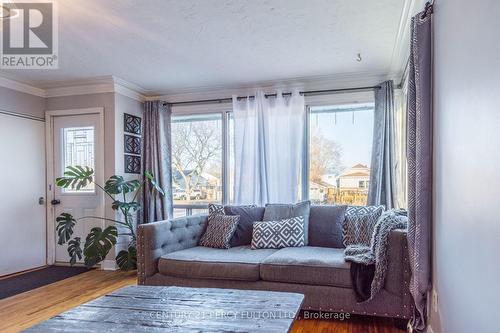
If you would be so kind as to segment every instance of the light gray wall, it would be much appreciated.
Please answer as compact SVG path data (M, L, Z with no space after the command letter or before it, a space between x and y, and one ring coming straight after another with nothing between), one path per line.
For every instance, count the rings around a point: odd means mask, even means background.
M435 72L434 102L435 122L435 192L433 278L438 297L439 311L430 310L432 330L436 333L485 333L500 332L500 161L500 2L496 0L444 0L436 1L434 18Z
M141 179L141 175L131 174L125 174L124 161L124 113L126 113L137 116L142 118L143 108L143 103L123 95L116 93L115 96L115 173L123 176L126 180ZM116 246L117 253L121 250L126 248L129 242L129 237L120 237ZM117 218L122 219L122 214L117 213ZM131 200L133 196L132 192L127 199ZM137 218L137 214L134 214L134 218Z
M45 104L45 98L36 96L29 94L21 92L16 91L8 88L0 87L0 110L11 112L19 113L40 118L44 118Z

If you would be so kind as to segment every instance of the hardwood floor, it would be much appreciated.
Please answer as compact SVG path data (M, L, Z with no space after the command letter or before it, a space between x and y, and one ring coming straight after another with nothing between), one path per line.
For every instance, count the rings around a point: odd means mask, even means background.
M127 285L137 284L135 272L120 272L94 270L45 286L44 286L0 301L0 332L18 332L50 317ZM392 319L362 317L355 317L344 321L336 320L312 320L300 319L295 322L292 331L294 333L396 333L405 332L394 328Z

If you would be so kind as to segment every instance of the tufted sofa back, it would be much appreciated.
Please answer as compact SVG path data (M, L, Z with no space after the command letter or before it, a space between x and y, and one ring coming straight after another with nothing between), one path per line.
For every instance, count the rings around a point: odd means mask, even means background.
M158 259L163 255L172 252L197 246L198 242L206 227L207 219L208 215L193 215L179 218L140 225L137 232L138 252L138 278L140 283L147 277L155 274L158 270Z

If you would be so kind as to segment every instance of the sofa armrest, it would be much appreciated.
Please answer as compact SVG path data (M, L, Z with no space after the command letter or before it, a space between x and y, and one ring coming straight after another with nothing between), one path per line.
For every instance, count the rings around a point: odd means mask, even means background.
M391 231L389 236L388 253L388 267L385 282L385 289L390 292L401 297L406 304L406 300L411 300L411 296L409 294L410 270L406 230L399 229Z
M139 225L137 232L138 268L138 284L145 284L146 278L151 276L158 272L158 261L161 256L168 253L196 246L205 228L207 219L207 215L194 215L192 216L182 217L170 220L163 221Z

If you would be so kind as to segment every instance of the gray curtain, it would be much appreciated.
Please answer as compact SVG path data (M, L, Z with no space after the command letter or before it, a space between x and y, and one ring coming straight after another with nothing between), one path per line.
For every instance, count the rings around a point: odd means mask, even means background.
M368 200L368 205L385 205L388 210L397 207L396 171L395 140L395 115L393 81L387 81L380 84L380 89L375 89L375 103L374 126L371 164L370 181Z
M415 305L414 314L410 323L414 332L425 332L427 312L427 294L430 288L431 225L432 221L432 96L432 46L431 7L412 18L412 25L408 84L407 127L408 189L408 246L412 275L410 283L410 291L413 297Z
M171 110L169 106L160 101L147 101L144 105L143 128L143 171L147 171L151 173L165 192L164 197L158 193L152 196L151 191L151 185L146 183L142 195L143 202L142 217L142 223L147 223L172 218L173 214L172 194L171 147Z

